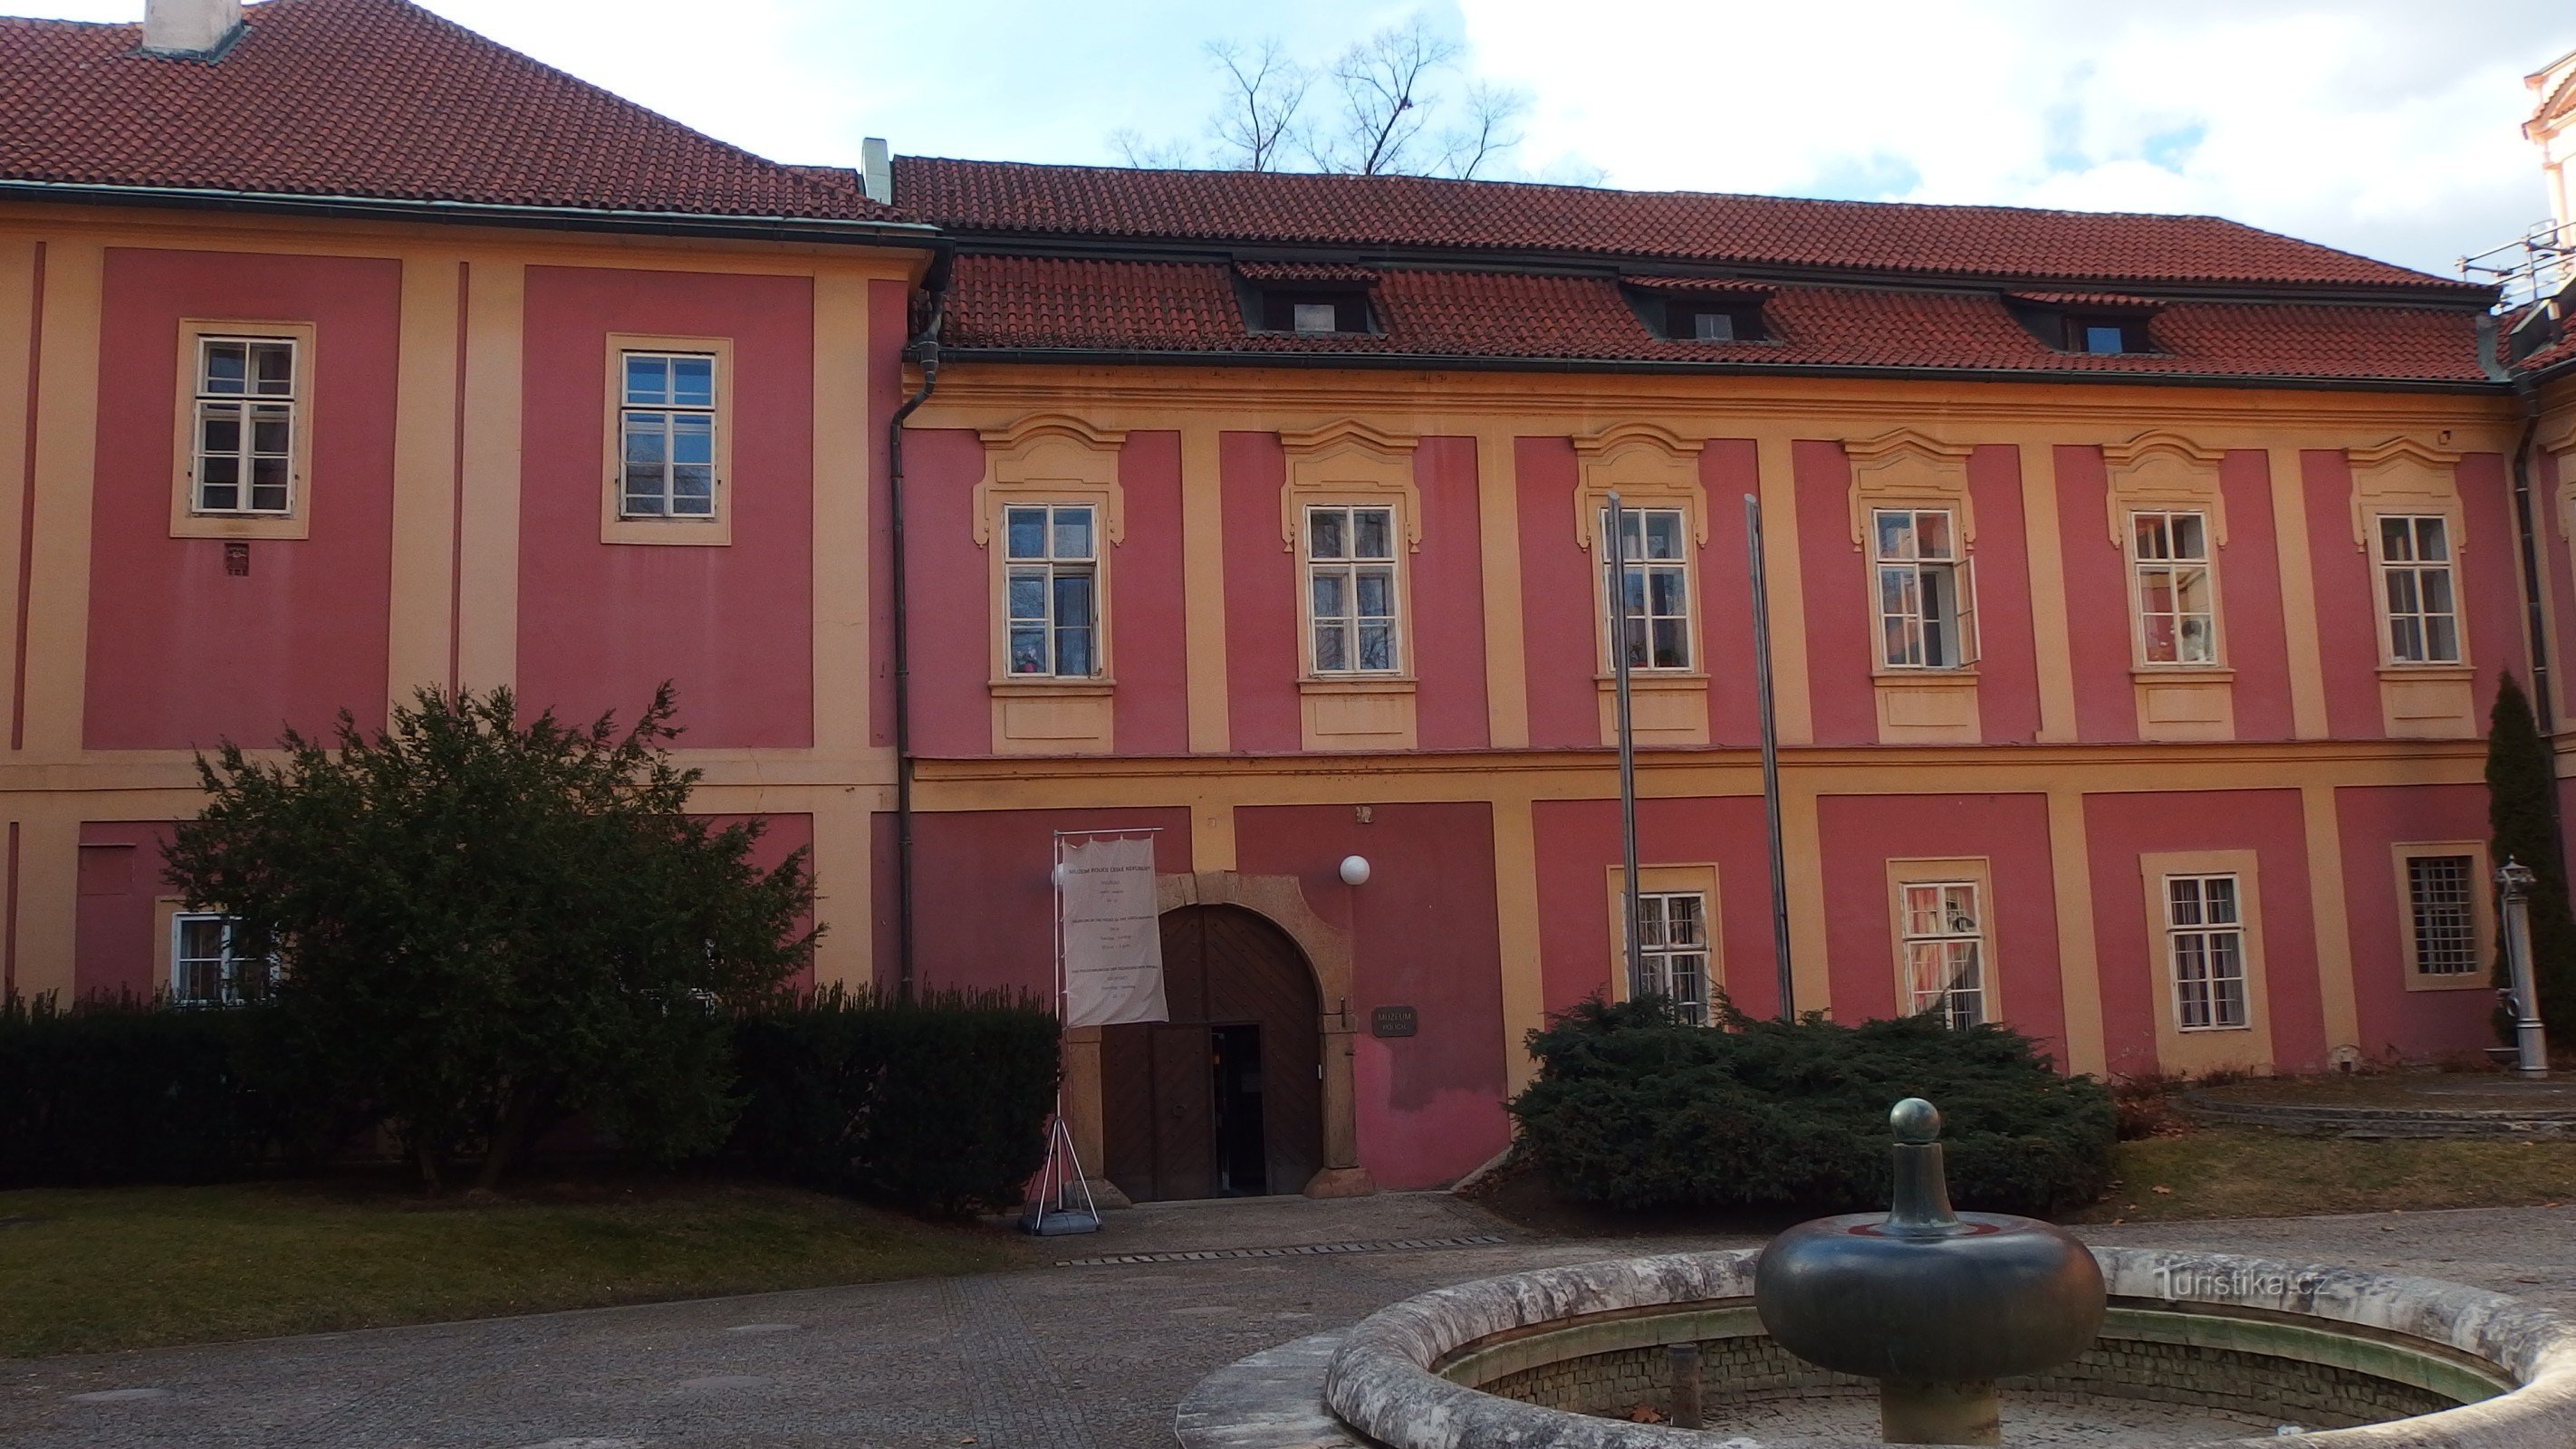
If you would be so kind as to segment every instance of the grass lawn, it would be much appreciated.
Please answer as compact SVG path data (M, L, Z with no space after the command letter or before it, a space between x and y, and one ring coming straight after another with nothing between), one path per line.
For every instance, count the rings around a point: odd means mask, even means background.
M2122 1143L2117 1147L2118 1181L2110 1198L2072 1219L2080 1222L2151 1221L2576 1203L2576 1141L2498 1141L2467 1139L2360 1140L2283 1134L2252 1127L2207 1127L2179 1135Z
M1026 1250L1005 1230L927 1225L825 1196L776 1187L719 1183L526 1190L498 1201L425 1200L382 1191L308 1184L0 1193L0 1356L26 1356L244 1338L990 1270L1029 1261Z

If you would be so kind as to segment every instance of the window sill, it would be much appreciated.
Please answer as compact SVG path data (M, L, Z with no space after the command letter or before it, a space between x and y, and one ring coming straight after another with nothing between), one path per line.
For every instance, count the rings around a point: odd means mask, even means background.
M1705 690L1709 683L1709 677L1705 672L1677 670L1632 670L1630 674L1631 692ZM1596 674L1596 685L1602 691L1615 692L1617 682L1614 674Z
M2194 1027L2178 1026L2174 1029L2179 1035L2195 1036L2241 1032L2251 1033L2254 1028L2249 1023L2244 1025Z
M2477 671L2473 664L2444 662L2439 663L2385 662L2379 667L2378 674L2382 680L2474 680Z
M183 512L172 518L171 536L175 538L202 538L236 540L302 540L310 537L309 516L300 509L288 514L220 513Z
M1299 688L1302 695L1409 695L1417 692L1418 682L1409 675L1389 674L1382 676L1307 676L1300 679Z
M1964 665L1953 667L1908 668L1880 666L1873 669L1873 680L1880 684L1897 684L1967 687L1977 684L1979 674L1976 666Z
M2443 992L2473 990L2492 992L2496 989L2485 969L2458 974L2430 975L2409 970L2406 974L2405 989L2410 992Z
M989 681L988 687L991 694L999 698L1021 697L1044 698L1107 696L1115 693L1115 680L1107 677L1060 677L1023 675Z
M2232 667L2217 665L2202 665L2139 663L2132 667L2133 680L2144 683L2231 683L2236 674Z
M721 513L702 519L683 519L609 516L603 519L601 541L607 544L714 547L730 545L730 514Z

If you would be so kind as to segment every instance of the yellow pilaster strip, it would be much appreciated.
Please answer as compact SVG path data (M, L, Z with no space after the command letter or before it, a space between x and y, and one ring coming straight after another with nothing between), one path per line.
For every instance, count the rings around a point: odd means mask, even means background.
M1188 742L1193 753L1226 753L1230 748L1224 573L1223 502L1219 427L1213 422L1192 421L1180 430L1184 588L1184 639L1187 673ZM1231 857L1231 823L1228 817L1226 854Z
M2052 861L2061 999L2065 1023L2065 1066L2069 1072L2099 1074L2107 1069L2105 1030L2100 994L2092 886L2089 870L2089 842L2082 792L2072 789L2053 789L2047 794L2049 845Z
M387 686L390 705L405 706L420 686L445 687L449 680L454 613L459 322L461 259L426 253L405 258L402 273L395 423Z
M1237 869L1237 857L1234 806L1229 798L1203 796L1192 803L1191 857L1193 872L1230 871Z
M22 822L17 925L17 986L21 995L31 998L54 991L65 1005L72 999L77 926L80 815L88 798L78 793L22 798L15 805ZM157 872L158 860L137 862L137 870Z
M1518 749L1528 744L1527 668L1522 607L1522 577L1517 502L1516 431L1505 428L1481 431L1476 438L1486 679L1490 741L1493 748Z
M516 683L516 640L518 608L525 266L519 262L477 260L467 274L467 328L464 394L463 471L457 648L460 684L471 689Z
M2299 447L2292 445L2268 447L2267 456L2286 635L2295 738L2322 739L2329 736L2316 598L2315 578Z
M1756 433L1757 467L1763 515L1765 569L1773 646L1772 661L1775 709L1779 739L1784 744L1805 744L1813 741L1796 494L1791 447L1794 435L1783 430ZM1709 507L1742 509L1741 498L1710 499Z
M21 531L26 491L34 482L28 470L32 391L37 386L31 340L35 334L37 244L29 239L0 243L0 340L0 398L0 479L0 556L0 574L8 580L0 590L0 638L15 642L18 626L17 569L23 543ZM0 667L0 720L13 712L14 669Z
M96 441L104 247L94 243L55 241L48 244L36 427L34 535L26 633L25 745L30 754L70 757L82 749ZM32 835L22 842L22 862L37 859L44 836ZM22 873L22 902L36 900L43 883ZM50 966L21 948L21 971L42 973ZM68 939L62 971L69 978Z
M865 276L826 271L815 278L813 499L813 727L816 752L835 758L860 760L860 788L823 792L812 813L818 922L827 927L816 951L816 983L857 987L872 981L873 901L871 806L875 785L892 782L891 753L870 749L872 662L869 607L871 462L875 456L869 412L862 404L869 395L869 281Z
M2317 969L2327 1049L2361 1046L2349 913L2345 887L2335 787L2329 784L2308 784L2301 789L2309 888L2314 918Z
M1525 798L1506 798L1492 804L1501 974L1503 1048L1507 1071L1507 1094L1516 1095L1527 1086L1536 1069L1525 1048L1526 1034L1543 1026L1545 1006L1537 896L1538 886L1532 802Z
M2019 446L2019 467L2041 718L2037 737L2040 742L2071 742L2078 738L2072 659L2067 617L2063 546L2053 447L2043 443L2024 443Z
M1796 1012L1833 1011L1826 931L1828 913L1821 860L1819 797L1813 786L1800 780L1796 772L1784 768L1782 780L1782 832Z

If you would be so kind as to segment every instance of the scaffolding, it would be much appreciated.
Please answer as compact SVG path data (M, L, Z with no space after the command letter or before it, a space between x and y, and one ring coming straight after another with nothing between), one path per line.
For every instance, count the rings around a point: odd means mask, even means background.
M2576 280L2576 223L2545 221L2534 224L2522 238L2459 260L2457 269L2464 279L2489 283L2499 288L2498 312L2507 316L2557 296Z

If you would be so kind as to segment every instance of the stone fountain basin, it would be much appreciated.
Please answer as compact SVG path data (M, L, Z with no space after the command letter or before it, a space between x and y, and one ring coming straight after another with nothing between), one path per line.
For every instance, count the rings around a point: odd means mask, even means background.
M1433 1291L1392 1305L1340 1335L1320 1335L1256 1355L1207 1378L1183 1403L1177 1428L1183 1449L1695 1449L1848 1445L1863 1402L1874 1424L1874 1383L1815 1369L1789 1357L1765 1336L1751 1303L1758 1248L1613 1261L1519 1273ZM2264 1444L2274 1449L2568 1449L2576 1444L2576 1326L2545 1310L2464 1285L2245 1257L2129 1248L2094 1248L2113 1306L2097 1348L2050 1374L2003 1381L2006 1444L2034 1441L2015 1426L2041 1424L2034 1440L2102 1445ZM1667 1343L1701 1343L1707 1431L1603 1418L1629 1404L1662 1402ZM1808 1433L1800 1419L1840 1421L1844 1432ZM2048 1424L2083 1426L2075 1438L2051 1439ZM2272 1424L2300 1424L2307 1432L2276 1436ZM2133 1435L2115 1425L2156 1421Z

